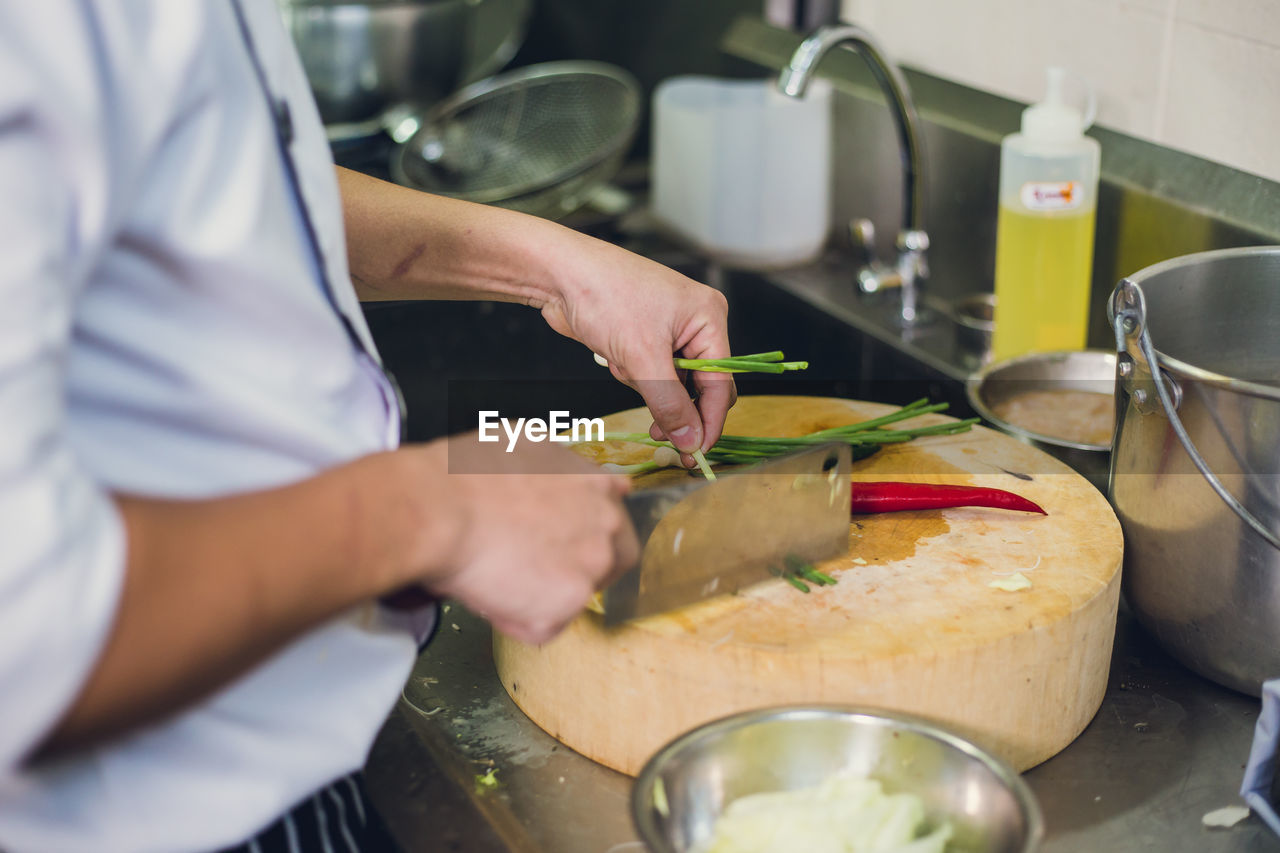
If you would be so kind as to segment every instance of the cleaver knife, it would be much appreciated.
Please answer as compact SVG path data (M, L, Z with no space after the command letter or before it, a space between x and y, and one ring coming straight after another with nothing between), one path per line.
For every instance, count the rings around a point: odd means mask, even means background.
M724 475L713 481L701 481L628 493L624 500L642 549L639 563L603 592L604 624L611 625L732 592L769 578L785 567L788 558L812 562L843 554L848 548L851 450L848 445L835 443L816 446Z

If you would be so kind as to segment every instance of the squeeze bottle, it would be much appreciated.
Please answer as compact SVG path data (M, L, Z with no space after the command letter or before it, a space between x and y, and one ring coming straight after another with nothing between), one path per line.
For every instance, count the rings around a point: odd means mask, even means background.
M1093 121L1094 104L1091 92L1086 115L1063 100L1064 68L1049 68L1045 100L1028 107L1022 114L1021 131L1002 139L996 248L993 357L998 360L1030 352L1084 349L1086 342L1100 156L1099 142L1083 134Z

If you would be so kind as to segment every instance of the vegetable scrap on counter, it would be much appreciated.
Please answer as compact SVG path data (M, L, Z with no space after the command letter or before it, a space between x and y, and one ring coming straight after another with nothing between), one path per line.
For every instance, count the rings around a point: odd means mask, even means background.
M1247 807L1232 805L1213 810L1202 816L1202 824L1207 827L1218 828L1231 828L1249 816L1250 811Z
M475 789L478 794L482 794L486 792L497 788L501 786L501 782L496 778L497 766L490 768L485 774L476 774L475 779Z

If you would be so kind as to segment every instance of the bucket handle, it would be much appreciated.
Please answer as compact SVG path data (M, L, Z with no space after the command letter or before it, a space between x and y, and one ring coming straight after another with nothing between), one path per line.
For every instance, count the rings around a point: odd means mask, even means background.
M1244 522L1273 547L1280 550L1280 538L1260 521L1257 517L1226 489L1213 473L1191 439L1176 411L1177 407L1167 386L1170 380L1162 372L1145 321L1146 315L1145 296L1137 282L1127 278L1120 281L1111 297L1109 312L1113 319L1119 370L1128 358L1128 341L1134 338L1152 377L1155 391L1162 408L1182 446L1195 466L1216 493L1235 513Z

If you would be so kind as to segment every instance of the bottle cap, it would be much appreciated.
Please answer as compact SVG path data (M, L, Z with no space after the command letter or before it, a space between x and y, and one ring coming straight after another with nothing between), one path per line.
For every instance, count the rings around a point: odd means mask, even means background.
M1060 67L1049 67L1047 71L1047 85L1045 98L1024 110L1021 123L1022 134L1033 139L1047 141L1069 141L1077 138L1093 123L1093 92L1089 91L1089 108L1087 117L1083 116L1078 109L1066 103L1063 98L1063 85L1066 71Z

